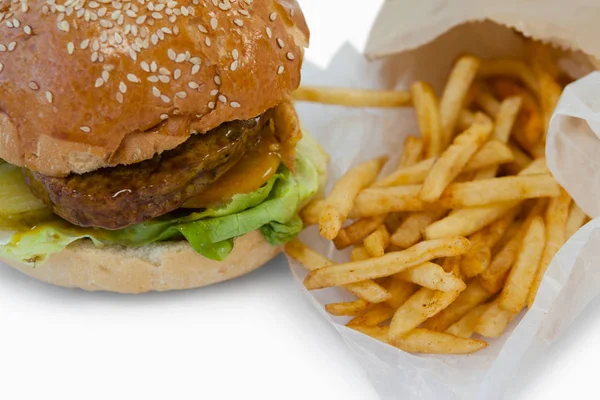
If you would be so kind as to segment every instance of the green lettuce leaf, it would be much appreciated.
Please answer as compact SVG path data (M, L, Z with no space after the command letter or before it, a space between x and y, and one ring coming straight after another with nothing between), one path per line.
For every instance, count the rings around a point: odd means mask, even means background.
M269 243L276 245L289 241L302 230L302 223L298 215L298 210L315 195L323 184L327 168L328 158L318 144L306 133L297 147L295 175L282 164L277 172L264 186L252 193L236 195L229 203L197 212L192 211L182 215L183 210L119 230L113 231L94 228L80 228L56 217L42 223L27 231L15 233L7 243L0 247L0 252L11 258L24 262L34 263L42 261L52 254L59 252L75 241L89 239L98 247L106 245L141 246L152 243L170 240L187 240L194 250L208 258L216 260L224 260L234 247L234 238L255 230L260 230ZM4 229L0 220L0 231Z

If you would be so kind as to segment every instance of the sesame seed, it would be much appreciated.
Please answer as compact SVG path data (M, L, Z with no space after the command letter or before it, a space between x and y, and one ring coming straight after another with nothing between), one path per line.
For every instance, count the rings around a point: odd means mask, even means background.
M169 20L171 23L175 23L177 18L175 15L171 15L169 18Z
M80 48L83 50L87 48L89 44L90 40L88 39L84 39L80 44Z
M92 50L97 51L100 49L100 42L98 40L94 40L94 41L92 45Z
M4 67L4 64L0 63L0 71L1 73Z
M93 63L97 61L99 56L99 53L96 51L94 51L91 56L91 62Z
M284 43L282 39L281 38L277 38L277 42L280 48L284 48Z
M7 48L9 52L12 52L15 48L17 44L17 43L18 42L14 41L10 43L9 43Z
M192 68L191 72L194 76L198 71L199 73L200 67L200 65L194 65Z
M164 95L161 95L160 98L164 103L169 103L171 100L168 96Z
M115 42L118 44L121 44L123 41L123 39L121 35L117 32L115 32L114 35Z
M175 61L177 57L177 56L174 50L170 49L168 49L168 58L171 60Z
M212 96L216 96L217 95L219 91L216 89L214 89L210 91L210 95Z
M230 105L233 108L239 108L241 107L240 103L233 101L235 102L231 102Z
M233 73L233 71L237 70L238 66L238 61L236 60L232 62L230 66L230 69Z
M129 54L133 61L136 61L137 59L137 54L133 48L132 48L129 50Z
M151 37L151 42L152 40L153 45L157 45L157 44L159 40L158 36L155 34L154 33Z
M157 83L158 81L158 77L154 75L147 77L147 80L153 83Z
M127 89L127 87L125 83L121 81L119 84L119 88L120 92L125 93L126 93Z
M37 83L32 81L29 83L29 87L33 90L39 90L39 87Z
M175 80L179 79L181 75L181 70L179 69L175 69L174 72L173 76Z
M168 114L161 114L160 117L161 120L165 120L169 118Z
M195 82L192 81L188 83L188 87L192 89L197 89L199 88L199 84Z
M74 53L74 49L75 47L73 42L69 42L67 45L67 50L69 54L73 54Z
M187 93L183 91L179 91L181 92L176 93L176 97L181 98L182 98L182 99L187 97Z
M136 24L141 25L145 22L147 17L146 15L142 15L142 16L137 17L136 22Z
M284 66L282 65L281 64L278 68L277 73L279 75L283 74L284 70Z
M53 101L53 95L50 91L46 91L45 94L46 100L47 98L48 103L52 103Z
M122 104L124 100L124 97L122 93L121 92L117 92L116 97L117 102L121 103Z
M272 38L272 30L268 27L266 27L266 32L269 39Z
M100 40L103 44L104 43L108 40L108 35L107 31L103 31L100 36Z
M158 30L156 33L156 34L160 40L164 40L165 38L165 34L162 30Z
M127 75L127 79L131 82L136 83L138 83L142 81L135 75L131 73L128 73Z
M225 11L229 10L231 7L230 3L227 1L228 2L219 3L218 7L222 10Z
M163 15L161 13L157 12L153 12L151 15L154 19L158 20L163 18Z
M237 11L242 15L247 16L249 16L249 12L247 10L241 9Z
M158 75L158 79L163 83L167 83L171 80L170 79L169 77L164 75L160 75L159 77Z
M159 73L165 75L170 75L171 73L169 69L168 71L168 69L164 67L160 67L159 69Z
M164 33L168 34L172 34L173 33L171 29L167 27L162 27L161 29Z
M216 29L218 25L218 23L217 19L213 17L212 19L211 17L210 23L210 27L211 25L212 29Z
M151 70L151 72L155 73L153 72L156 72L158 70L157 63L154 61L153 60L150 66Z
M237 60L239 56L239 53L237 49L233 49L232 52L232 56L234 60Z
M95 86L96 88L99 87L103 86L104 82L105 81L101 78L97 78L95 82Z
M161 93L159 89L155 87L152 87L152 92L155 97L160 97L161 95Z
M186 57L184 53L181 53L176 57L175 62L180 63L184 61Z
M137 16L137 14L132 10L127 10L126 13L127 16L131 18L136 18Z
M208 105L209 109L214 109L215 107L215 102L209 102Z
M8 20L7 19L6 24L9 28L14 28L14 26L12 22Z
M149 64L145 61L142 61L140 65L141 65L142 70L144 70L146 72L150 72L150 68Z
M105 64L104 66L103 64L103 69L110 72L111 70L112 72L115 68L116 67L112 64Z
M189 12L187 8L183 6L181 8L181 12L183 16L188 16L189 14Z
M219 76L220 75L216 75L213 79L214 79L215 84L220 85L221 85L221 80Z
M21 10L23 13L27 13L29 9L28 5L26 4L28 3L22 3L21 8Z
M15 28L18 28L20 25L20 21L15 18L14 20L13 18L13 24Z
M211 39L208 37L206 37L205 39L205 43L209 48L211 45Z
M87 126L80 126L80 128L79 129L84 132L87 133L91 132L91 128Z
M1 44L0 45L0 52L5 52L7 49L5 45Z
M207 29L202 25L198 25L198 30L199 28L200 32L204 33L208 33Z
M286 55L286 57L290 60L294 60L295 58L294 54L290 52L289 51Z
M32 30L30 26L26 25L25 25L23 29L24 31L27 35L31 35L32 34Z
M198 57L193 57L189 59L190 63L194 64L195 65L199 65L201 63L201 59Z
M218 96L219 101L220 101L225 104L227 104L227 97L221 94L221 95Z
M275 21L277 17L277 13L276 12L272 12L269 17L270 21Z
M234 21L233 21L236 25L241 27L242 26L244 25L243 21L240 19L234 19Z
M103 70L101 74L102 79L106 82L108 82L108 81L110 77L109 71L107 70Z

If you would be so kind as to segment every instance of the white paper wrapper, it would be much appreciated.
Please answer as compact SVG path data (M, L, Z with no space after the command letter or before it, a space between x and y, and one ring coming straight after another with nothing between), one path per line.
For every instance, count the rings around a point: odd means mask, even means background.
M324 304L351 299L349 294L334 288L305 293L310 300L335 327L366 370L373 385L384 399L461 400L477 399L490 400L502 398L504 390L525 360L532 360L547 348L600 291L600 270L595 263L600 257L600 219L588 223L561 249L549 267L533 308L512 323L506 333L481 352L467 356L411 355L344 327L347 318L332 317L325 312ZM304 67L303 84L374 88L405 88L415 80L431 81L439 94L455 56L467 52L486 57L508 56L525 57L522 38L509 29L491 22L482 22L462 25L436 37L461 22L486 17L515 26L536 37L574 49L580 48L591 54L600 54L596 34L590 38L579 36L582 27L575 24L591 22L571 19L576 1L531 2L504 1L502 6L493 6L493 1L441 1L434 2L392 1L383 11L369 44L371 55L388 57L369 63L350 46L342 47L325 72L309 64ZM586 212L593 216L600 216L600 123L600 73L595 73L569 86L562 98L551 124L548 140L548 163L557 178ZM305 128L319 140L332 157L332 181L336 180L352 165L382 154L398 155L405 137L418 131L412 109L351 109L313 104L297 104ZM300 238L316 250L338 261L347 261L347 256L319 237L316 226L304 231ZM576 76L590 71L586 56L572 53L565 62ZM306 273L302 266L290 260L291 270L301 286ZM569 18L562 26L548 24L563 17ZM560 4L562 8L553 9L549 3ZM541 15L535 13L548 7ZM414 49L395 54L408 48Z

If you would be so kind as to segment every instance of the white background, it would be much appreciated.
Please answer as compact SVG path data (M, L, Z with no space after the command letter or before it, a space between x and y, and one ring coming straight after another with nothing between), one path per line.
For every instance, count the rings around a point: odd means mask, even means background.
M282 256L260 270L238 280L203 289L183 292L128 296L61 289L36 282L0 264L0 399L60 398L65 399L239 399L378 399L365 375L335 331L304 298L293 279ZM597 356L600 352L600 342L596 339L600 331L600 301L595 301L575 323L567 334L535 365L523 370L506 398L521 400L579 398L597 398ZM324 67L340 45L348 40L362 50L367 32L382 1L300 0L312 31L312 44L307 54L308 61Z

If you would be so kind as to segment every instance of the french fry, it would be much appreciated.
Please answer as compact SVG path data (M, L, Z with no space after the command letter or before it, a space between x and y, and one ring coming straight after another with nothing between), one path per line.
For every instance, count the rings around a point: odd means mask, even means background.
M480 274L487 269L491 261L491 249L488 247L477 247L476 249L472 250L464 256L468 256L462 259L461 264L461 272L463 276L467 279L474 277Z
M513 161L505 165L506 170L511 174L518 174L522 170L526 168L532 161L531 157L528 155L515 144L509 142L508 145L513 155Z
M390 240L390 235L384 225L380 225L375 231L365 238L364 242L364 247L371 257L379 257L385 255L385 250L389 244Z
M492 295L479 284L476 280L473 280L468 283L466 288L452 304L432 318L426 321L423 325L424 328L439 331L444 331L474 308L488 300Z
M566 227L566 237L567 239L574 235L577 230L582 227L587 219L587 216L579 206L573 202L569 215Z
M542 257L530 290L527 304L530 309L533 304L543 277L550 263L560 248L566 241L566 227L569 214L569 209L571 202L571 198L567 192L562 187L560 196L550 199L546 213L545 222L546 220L546 242Z
M421 200L431 203L437 200L451 181L458 176L470 159L489 137L493 128L491 120L485 115L478 113L475 117L475 121L471 127L456 137L452 144L448 147L436 161L427 176L424 182L419 196Z
M405 91L364 90L329 87L306 86L302 86L292 93L292 99L298 101L318 102L318 103L344 106L351 107L403 107L411 105L411 100L410 93Z
M476 95L474 100L477 105L486 113L491 116L495 118L498 113L500 109L500 102L492 94L485 90L479 90Z
M424 152L424 145L422 139L414 136L408 136L405 140L401 157L398 165L398 169L408 167L418 163L418 162L422 161Z
M405 218L405 214L403 213L389 213L388 215L387 213L385 220L384 219L384 224L388 230L388 232L395 232L401 225L404 222Z
M418 286L410 282L392 276L385 287L391 295L390 299L386 301L386 304L390 306L394 311L402 305L409 298L418 290Z
M522 103L522 98L517 96L507 98L500 104L498 112L496 115L493 137L496 140L502 143L508 143L512 129L519 114Z
M400 186L380 188L372 188L364 189L357 197L354 203L354 208L350 215L359 218L384 214L392 212L409 211L421 211L429 207L418 197L421 189L421 185L409 185L405 186Z
M512 152L507 146L495 140L491 140L483 145L472 157L463 168L463 172L471 172L484 168L510 162L514 159ZM399 169L387 176L377 181L372 187L384 187L404 185L423 183L429 172L435 162L436 158L430 158L408 167Z
M366 311L362 314L355 317L348 322L346 326L350 327L365 326L376 326L390 319L394 314L395 310L384 303L380 303L375 305Z
M555 109L562 91L561 87L556 79L557 72L555 64L552 59L549 49L545 46L533 43L530 47L533 70L539 86L539 96L541 100L542 111L544 123L544 132L547 132L551 116Z
M476 325L480 318L487 309L489 304L481 304L470 311L466 314L459 320L450 326L445 332L459 337L468 338L472 336L475 331Z
M547 202L544 200L537 200L532 208L528 211L527 218L519 226L516 232L511 234L507 232L507 235L510 239L504 244L494 257L489 267L478 277L478 281L489 293L494 294L500 291L504 285L507 277L516 259L521 247L525 234L534 218L542 215L546 207Z
M447 212L444 210L431 210L411 214L407 218L393 234L391 238L391 243L402 248L407 248L419 242L422 238L422 233L425 228L433 222L444 216Z
M428 158L438 156L442 151L445 145L440 120L440 115L437 97L431 85L424 82L416 82L411 85L410 90L414 107L416 111L420 131L425 143L425 157Z
M467 55L460 58L455 64L451 72L440 101L440 114L442 129L444 136L444 148L453 141L452 140L457 122L470 87L475 77L480 64L479 58Z
M502 309L511 313L516 314L522 310L526 305L528 294L534 280L536 271L541 259L546 239L544 220L540 217L535 217L529 226L523 240L520 251L507 279L504 287L499 296L499 305Z
M539 89L539 86L536 78L533 72L524 62L511 59L495 58L497 59L491 59L483 60L478 71L478 76L485 78L500 76L508 77L520 80L524 84L533 92L537 93Z
M460 111L460 112L456 128L459 130L457 131L463 131L467 129L473 124L475 116L475 114L470 111L466 109L464 109Z
M309 270L315 270L330 265L335 265L332 261L324 257L310 249L296 238L285 245L285 250L288 255L296 260ZM373 303L380 303L391 299L391 294L381 286L372 281L365 281L343 286L344 288L357 297Z
M305 227L318 224L318 220L324 204L324 199L318 199L312 201L303 208L300 213L301 218Z
M363 299L358 299L358 300L347 302L343 302L326 304L325 308L328 313L337 316L356 316L361 314L371 306L372 304Z
M513 314L499 307L499 300L495 300L486 308L485 312L481 315L473 330L483 336L492 338L499 337L504 331L513 318Z
M352 250L350 258L352 262L366 260L370 258L370 254L369 254L364 246L365 245L356 245Z
M361 261L327 266L310 272L304 282L306 289L316 289L333 286L338 286L392 275L414 266L437 258L461 255L469 251L470 243L466 238L460 237L426 241L422 242L403 251L389 253L384 256Z
M431 262L427 262L411 268L410 268L395 275L394 277L415 283L425 288L446 292L459 292L465 289L466 286L464 282L451 273L445 272L443 268L439 265Z
M354 222L350 225L340 230L336 238L332 239L337 249L343 249L347 247L358 243L378 228L383 222L385 218L385 214L361 219Z
M391 342L389 339L389 327L385 326L353 326L354 329L375 339L396 347L406 352L430 354L471 354L484 348L488 345L485 341L466 338L462 338L446 333L430 331L423 329L415 329L401 338Z
M352 209L354 200L362 188L369 186L377 177L381 169L387 160L385 156L363 163L353 168L344 175L335 185L331 192L327 197L324 204L319 217L319 226L321 235L327 239L332 240L338 235L343 223Z
M533 176L514 176L495 178L470 182L456 183L448 186L439 199L438 204L444 208L460 208L485 206L493 204L524 200L529 198L546 197L557 197L560 193L560 186L552 176L548 175L537 175Z
M447 307L459 296L460 292L443 292L432 290L425 288L421 288L402 305L395 312L390 325L389 336L390 340L395 341L399 339L407 333L416 328L429 318L434 316Z

